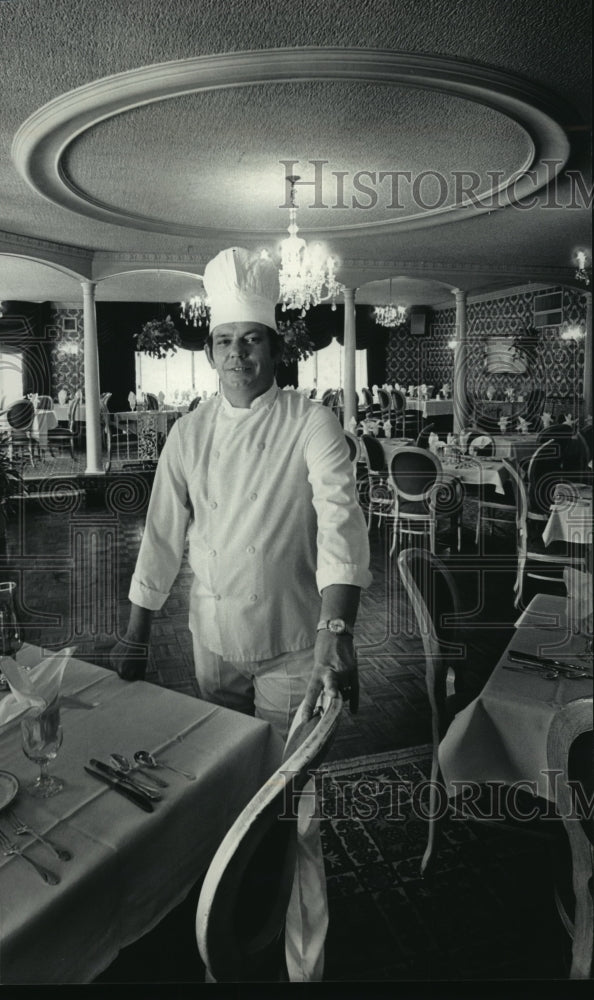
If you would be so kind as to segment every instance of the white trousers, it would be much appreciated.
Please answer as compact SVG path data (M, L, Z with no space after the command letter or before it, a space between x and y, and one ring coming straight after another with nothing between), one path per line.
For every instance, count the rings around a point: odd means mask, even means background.
M202 646L194 635L194 663L201 697L206 701L255 716L269 722L285 742L302 720L300 708L313 669L313 648L286 653L267 660L244 662L228 661ZM285 954L290 982L317 982L323 979L324 945L328 923L328 910L325 873L316 805L314 782L312 778L305 786L300 799L297 824L297 850L296 867L285 927Z

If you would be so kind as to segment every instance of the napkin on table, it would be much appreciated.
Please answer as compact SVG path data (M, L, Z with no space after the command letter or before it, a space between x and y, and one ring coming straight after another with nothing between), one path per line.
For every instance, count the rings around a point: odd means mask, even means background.
M65 668L76 648L69 647L51 654L33 668L27 668L16 662L13 658L5 657L1 659L1 668L12 692L0 701L0 726L34 709L41 712L58 698Z

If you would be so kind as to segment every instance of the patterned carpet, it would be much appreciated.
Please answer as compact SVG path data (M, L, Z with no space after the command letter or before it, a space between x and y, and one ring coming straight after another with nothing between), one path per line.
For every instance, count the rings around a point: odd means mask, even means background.
M488 826L459 819L447 819L435 873L427 880L419 878L419 866L426 843L427 823L415 815L410 795L400 797L402 818L397 818L394 782L409 782L411 791L430 775L430 746L420 746L370 757L339 761L325 766L319 776L326 816L322 830L329 899L330 921L326 952L326 981L380 981L551 980L567 977L569 945L553 902L552 853L559 859L559 843L511 830L502 824Z

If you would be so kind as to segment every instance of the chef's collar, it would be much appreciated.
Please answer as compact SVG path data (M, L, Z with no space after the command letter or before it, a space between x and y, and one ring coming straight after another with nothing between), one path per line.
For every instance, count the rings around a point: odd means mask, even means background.
M272 386L261 395L255 398L247 408L233 406L227 399L224 394L224 389L222 390L221 399L221 404L224 414L233 418L238 418L262 407L272 405L276 398L279 390L274 380Z

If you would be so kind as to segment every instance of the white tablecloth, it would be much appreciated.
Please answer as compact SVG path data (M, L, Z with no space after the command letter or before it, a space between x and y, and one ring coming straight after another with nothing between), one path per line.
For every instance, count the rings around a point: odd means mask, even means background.
M58 425L58 418L52 409L47 411L36 411L32 427L32 435L38 441L41 448L46 448L48 440L48 431L55 429Z
M518 460L532 456L537 447L537 441L538 435L529 433L523 434L505 434L504 435L494 434L493 439L495 446L495 457L500 458L513 458Z
M501 462L475 458L466 460L464 465L455 465L442 462L443 472L458 479L461 483L476 486L494 486L496 492L504 495L504 472Z
M422 412L423 416L426 418L433 416L448 415L453 415L453 403L452 399L435 399L425 400L407 397L406 406L406 410L416 410Z
M592 490L583 489L581 497L562 499L552 505L550 515L543 533L543 540L546 546L559 540L570 544L592 545L593 534L592 515ZM566 488L571 489L571 484Z
M591 655L585 653L587 636L582 634L574 635L563 625L535 627L530 622L543 617L547 621L559 614L559 604L552 608L547 602L548 595L539 594L532 601L506 650L480 695L455 717L439 747L439 760L448 795L455 795L457 790L452 782L502 782L506 784L527 780L532 781L535 792L545 798L552 798L550 785L545 773L547 769L547 738L553 718L562 707L572 701L592 695L592 679L570 679L560 676L558 680L548 680L532 672L518 672L504 669L504 665L514 666L506 656L510 649L546 656L558 656L578 666L591 665Z
M70 404L54 404L54 412L59 421L68 421L69 417L69 408ZM76 420L82 422L86 421L86 408L84 404L80 404L76 413Z
M74 860L62 864L40 845L21 837L19 843L32 857L61 875L60 886L46 886L35 872L17 858L0 856L0 979L5 984L49 984L88 983L112 962L120 949L146 933L183 898L204 871L223 836L239 812L279 762L280 742L266 723L145 682L123 682L113 672L75 660L66 667L63 690L100 703L93 711L62 707L63 746L49 770L66 781L65 791L48 800L35 800L22 789L14 803L17 815L71 851ZM113 751L132 757L136 749L145 749L198 776L194 782L164 770L158 772L170 783L153 813L147 813L82 770L91 756L107 761ZM22 786L34 778L36 769L21 751L19 725L17 720L0 729L0 756L2 768L16 775ZM38 662L41 654L33 647L24 647L16 658L24 662ZM8 824L0 814L0 825L7 832Z

